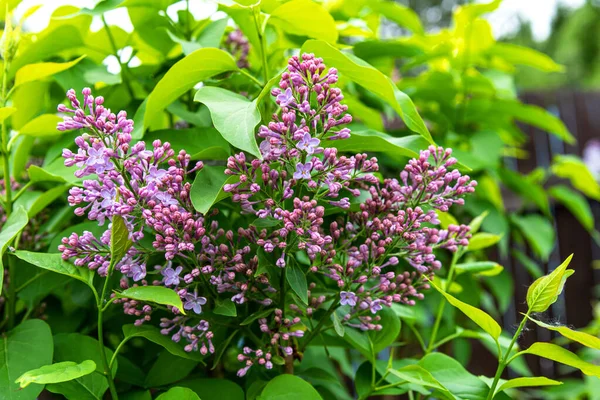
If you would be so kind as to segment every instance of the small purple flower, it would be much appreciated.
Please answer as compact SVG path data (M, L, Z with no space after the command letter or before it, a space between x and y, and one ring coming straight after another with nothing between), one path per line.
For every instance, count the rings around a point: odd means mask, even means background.
M319 144L320 144L320 139L311 137L310 133L306 132L302 138L297 144L296 147L301 150L305 150L307 154L312 154L316 151Z
M163 178L163 177L167 175L167 171L163 169L159 169L155 166L151 166L148 171L147 175L146 176L146 180L148 183L152 182L161 183Z
M373 314L375 314L383 308L381 303L383 302L379 299L376 299L371 302L370 309Z
M104 208L109 208L115 203L116 193L117 195L115 187L110 189L102 189L100 193L101 196L103 200L102 201L100 205Z
M291 104L294 103L294 99L292 91L289 87L284 92L277 95L276 100L279 105L283 107L286 107Z
M164 192L160 192L155 195L156 199L161 202L163 206L176 205L178 204L178 201L172 197L169 193Z
M304 179L310 179L311 177L310 173L312 169L313 165L311 161L306 163L307 164L297 163L296 168L296 170L293 175L293 178L297 180Z
M189 293L186 294L185 297L186 302L184 304L184 310L193 310L196 314L200 314L202 311L202 306L206 304L207 300L205 297L198 296L195 290L193 294Z
M162 270L161 273L164 277L164 282L166 286L168 286L175 285L173 286L179 285L180 281L180 277L179 276L183 269L183 267L182 266L178 266L175 270L171 267L167 267Z
M340 304L343 305L350 305L351 307L355 307L357 303L358 298L355 293L346 291L341 291L340 294Z
M106 153L106 148L102 147L96 150L94 147L89 147L87 150L89 158L85 162L86 165L93 167L96 173L102 173L106 171L114 168L114 165Z
M145 278L146 274L146 268L145 264L134 264L130 267L130 271L129 275L133 278L134 282L140 281L141 280Z

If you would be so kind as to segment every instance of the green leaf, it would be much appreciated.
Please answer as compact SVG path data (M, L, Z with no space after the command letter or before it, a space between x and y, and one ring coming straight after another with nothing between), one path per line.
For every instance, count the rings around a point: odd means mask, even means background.
M175 356L168 352L161 352L156 360L152 365L145 378L144 383L144 387L148 388L164 386L177 382L179 387L181 386L179 382L190 374L197 366L199 362Z
M195 392L188 388L180 387L175 387L162 394L155 399L158 400L201 400Z
M226 175L223 167L215 166L204 166L196 175L190 193L191 202L196 210L204 214L208 212L213 205L225 198L231 195L223 190L224 184L233 183L238 177Z
M489 54L497 56L512 64L529 66L545 72L564 72L564 67L558 64L545 54L530 48L508 43L497 42L488 50Z
M150 302L170 306L176 307L180 313L185 314L181 300L175 290L162 286L139 286L137 287L131 287L120 292L115 292L116 298L126 298L146 302Z
M19 134L27 136L39 137L54 136L62 134L62 133L56 129L58 122L62 122L62 118L54 114L43 114L28 122L19 130Z
M214 126L219 132L230 144L255 156L261 158L260 151L257 144L254 129L261 119L260 113L257 107L257 101L250 101L243 96L218 87L204 87L197 91L194 100L203 103L209 108Z
M440 353L432 353L425 356L417 364L427 371L456 398L475 400L486 400L489 391L489 387L477 377L468 372L459 362L444 354Z
M542 186L536 183L528 181L528 180L517 172L506 169L500 169L499 174L502 181L509 189L535 204L539 209L547 215L550 215L548 198Z
M29 221L27 211L22 207L17 207L8 218L0 231L0 295L2 291L4 274L3 256L11 242L16 238Z
M158 130L149 132L144 136L144 140L148 143L152 143L152 141L158 139L164 142L169 142L176 155L180 150L184 150L195 160L224 160L228 158L230 154L230 144L213 128L195 127L197 128L183 129L179 130L173 129Z
M15 112L17 111L16 108L12 107L1 107L0 110L0 123L1 123L9 117Z
M400 317L398 318L395 311L386 307L379 311L377 315L381 318L379 322L382 326L382 329L378 331L369 331L367 334L371 342L373 354L376 354L385 349L397 340L400 333L401 327Z
M428 147L429 143L420 135L413 135L402 137L394 137L385 133L380 132L373 130L364 130L360 131L352 131L351 135L348 139L332 141L331 145L344 152L379 152L387 154L393 157L414 157L418 158L420 150Z
M592 213L591 208L586 198L577 192L564 185L557 185L549 188L548 192L550 195L561 203L573 214L586 230L590 232L594 230L594 217Z
M22 49L14 60L10 67L9 78L13 77L17 71L26 65L49 58L54 57L62 51L81 46L84 44L79 30L76 26L68 24L63 24L50 29L45 30L36 38L38 39Z
M405 381L422 386L432 388L443 393L450 398L454 398L451 393L426 370L418 365L408 365L410 366L403 367L397 370L389 370L390 373Z
M345 328L342 324L340 317L336 312L335 312L331 314L331 321L332 319L334 329L337 335L341 337L344 337L345 333Z
M130 233L122 216L115 214L112 218L110 245L111 259L110 258L109 274L114 268L124 257L132 246L133 242L129 238Z
M108 382L102 367L102 360L99 350L99 342L92 337L77 333L71 333L69 334L58 334L54 336L54 362L73 361L71 362L81 363L87 360L92 360L96 365L96 370L89 374L66 382L47 384L46 390L64 395L67 399L74 400L101 400L108 387ZM113 351L105 346L106 357L110 359L113 355ZM115 375L118 367L118 363L114 362L111 373Z
M44 63L38 63L26 65L21 68L16 72L15 81L13 88L15 88L27 82L37 81L53 76L74 66L86 56L84 55L72 61L63 63L48 62Z
M444 296L448 302L461 311L470 319L497 341L500 336L502 329L498 323L490 316L482 310L465 303L457 299L436 286L433 282L429 283Z
M75 362L67 361L44 366L40 368L28 371L19 377L16 382L20 384L21 388L25 388L32 383L41 384L59 383L69 381L90 374L96 370L96 365L94 361L90 360L86 360L79 364Z
M496 393L503 392L501 391L514 388L527 387L549 386L556 385L561 385L564 383L544 377L521 377L509 380L503 383L496 391Z
M337 43L338 35L335 19L320 5L310 0L294 0L283 4L276 8L271 14L268 23L278 27L289 34L303 36L307 36L314 39L322 39L327 42L332 43Z
M546 261L555 245L555 233L553 225L548 220L542 216L537 214L531 214L523 216L510 215L511 221L523 234L531 246L533 250L542 260Z
M87 268L76 266L62 259L61 253L39 253L19 250L14 253L18 258L37 267L64 275L66 275L83 282L94 290L93 281L94 273Z
M166 107L187 91L191 89L199 82L224 72L230 71L234 71L238 69L234 58L229 54L222 50L214 48L204 48L195 51L173 65L155 87L148 97L144 115L144 130L155 120Z
M473 219L469 225L471 234L476 234L479 230L486 217L487 217L489 213L488 209Z
M560 119L549 112L538 106L520 103L519 101L507 100L496 100L493 104L494 112L501 114L505 114L519 121L536 127L553 134L567 143L572 144L576 142L574 138Z
M43 182L55 182L64 183L67 181L63 177L49 172L42 168L35 165L31 165L27 170L29 179L32 183Z
M232 381L226 379L216 378L198 378L196 379L187 379L179 383L178 386L185 387L192 390L203 400L244 400L244 390L239 385Z
M30 219L33 219L38 213L42 211L55 200L62 196L65 191L71 186L69 185L56 185L45 192L35 191L25 191L14 204L17 206L21 206L25 208Z
M474 251L484 249L494 245L500 241L502 237L498 235L493 234L484 232L480 232L475 234L470 240L469 238L469 244L467 248L470 251Z
M589 348L600 350L600 338L597 337L584 332L573 330L565 326L558 326L550 325L532 318L527 317L541 327L554 331L559 332L563 336L569 339L577 342Z
M132 324L128 324L123 326L122 330L124 335L124 342L136 337L142 337L162 347L170 353L176 356L200 362L205 358L198 352L186 352L180 344L174 342L169 335L165 335L161 334L159 329L153 326L144 324L140 326L136 326Z
M529 287L526 298L530 313L531 312L544 312L555 302L562 291L566 279L575 271L571 270L566 270L573 256L571 254L561 265L556 268L548 275L539 278Z
M52 362L53 354L52 335L49 327L43 320L34 319L23 322L15 328L0 337L0 398L4 400L28 400L37 398L43 389L41 385L28 386L22 390L16 382L17 378L28 371L41 367Z
M285 374L276 377L270 381L263 390L259 398L262 400L322 400L322 398L313 386L299 377L291 375Z
M409 30L416 34L423 34L424 30L419 17L417 13L410 8L393 1L370 0L368 3L371 9L385 17L385 18L394 22L400 26Z
M574 188L580 191L587 196L596 200L600 200L600 184L596 181L594 177L587 167L580 158L572 155L561 155L555 157L552 164L551 169L556 176L567 179L570 181Z
M518 353L518 355L529 354L536 355L545 358L579 369L586 375L600 377L600 366L589 363L582 360L575 354L559 346L549 343L541 343L539 342L534 344L527 349Z
M286 279L292 289L299 297L304 304L308 304L308 287L306 277L303 270L300 267L297 262L288 262L285 273L286 273Z
M231 299L226 299L223 301L216 301L215 307L213 311L214 314L222 315L231 317L235 317L237 316L237 312L235 304Z
M328 66L336 68L342 75L368 90L390 105L398 114L412 131L416 132L425 138L428 142L433 143L431 135L417 111L411 99L404 93L400 91L388 77L364 61L354 56L342 52L325 42L316 40L309 40L302 46L302 52L309 52L314 53L317 57L321 57Z
M264 318L270 315L274 310L273 308L269 308L271 309L267 309L260 311L258 311L250 315L240 323L240 326L245 326L250 324L256 320L262 318Z
M496 262L488 261L477 261L473 262L470 262L458 264L455 267L458 274L466 273L470 273L479 274L487 276L494 276L502 272L504 268Z

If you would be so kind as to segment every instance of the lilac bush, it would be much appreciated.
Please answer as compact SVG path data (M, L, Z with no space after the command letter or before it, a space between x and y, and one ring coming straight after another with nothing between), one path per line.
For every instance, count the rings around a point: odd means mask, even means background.
M381 330L379 311L396 303L411 305L423 297L436 270L442 267L435 254L436 248L456 252L459 246L468 246L469 226L452 225L440 230L436 211L447 211L452 204L464 205L464 195L474 192L476 182L452 167L457 163L450 150L432 146L408 163L398 178L381 178L377 159L364 154L342 155L331 144L351 137L348 125L352 120L340 89L336 87L338 76L335 68L327 69L322 60L311 54L291 57L276 89L271 92L279 108L269 123L259 128L261 159L240 152L228 158L225 173L236 181L223 187L235 209L246 222L235 229L221 229L217 216L223 211L218 203L205 215L195 210L190 198L191 180L205 167L201 161L193 164L184 149L176 155L170 144L155 140L149 148L143 141L132 143L133 122L123 110L116 114L103 106L104 98L92 96L90 88L83 89L81 102L72 89L67 94L71 106L59 105L58 110L66 115L58 130L82 129L85 133L75 139L77 152L64 149L65 166L77 166L76 177L85 179L81 185L70 189L68 201L78 214L107 227L103 234L95 236L89 231L64 237L59 248L63 258L107 276L111 262L109 249L113 216L120 216L125 221L132 245L114 269L122 275L120 288L151 285L168 287L178 294L188 312L183 316L175 306L168 309L172 316L160 318L161 332L176 342L184 341L186 352L214 353L212 325L217 323L206 312L225 302L232 302L239 316L246 312L261 312L238 359L242 365L237 374L242 377L255 364L271 369L275 358L296 357L317 334L331 314L341 308L343 325L363 331ZM136 316L136 326L150 321L156 307L131 299L118 299L127 315ZM285 278L289 268L300 270L308 283L306 301L302 301L301 287ZM148 266L151 254L160 252L164 262ZM145 236L152 238L152 250L140 244Z

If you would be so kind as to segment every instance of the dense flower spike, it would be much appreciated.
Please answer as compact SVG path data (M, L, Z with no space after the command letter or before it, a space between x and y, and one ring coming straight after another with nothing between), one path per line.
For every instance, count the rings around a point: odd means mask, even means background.
M174 317L161 319L162 332L178 342L185 337L185 351L214 352L209 325L221 323L214 316L233 306L239 315L244 310L260 311L237 359L244 364L237 374L243 377L254 364L270 369L283 359L300 356L300 344L314 335L303 335L309 327L319 326L315 314L326 315L339 307L342 324L365 331L382 329L380 311L394 303L413 305L429 287L426 281L442 266L435 254L438 248L454 252L469 243L469 227L452 225L440 230L437 213L464 203L463 196L474 191L476 182L452 168L456 161L449 150L432 146L407 164L398 178L378 179L378 160L364 154L340 155L336 148L326 146L352 135L347 125L351 120L340 89L334 86L339 79L335 68L327 70L322 60L309 54L291 58L277 89L271 91L279 108L268 125L261 126L258 133L263 159L252 159L243 152L228 158L225 173L238 179L222 188L232 197L222 213L218 204L204 215L195 210L190 200L191 178L204 165L200 162L190 169L190 156L183 151L176 155L168 143L155 141L150 149L142 142L131 144L132 123L123 112L114 115L85 88L83 107L71 90L68 94L72 109L61 105L58 110L69 114L58 129L84 129L88 131L76 139L77 153L65 149L66 166L76 166L78 177L95 176L70 192L69 203L77 207L75 213L103 223L118 214L126 220L134 245L115 268L123 275L120 285L161 285L175 290L182 300L186 315L171 307ZM109 263L110 227L97 237L89 232L64 238L60 248L64 258L106 274ZM286 274L299 269L308 281L307 303L287 292ZM126 313L137 317L136 325L150 320L153 308L128 299L120 300ZM151 271L146 268L152 254L159 252L164 260ZM153 235L153 252L139 242L147 234ZM226 229L232 216L237 228Z

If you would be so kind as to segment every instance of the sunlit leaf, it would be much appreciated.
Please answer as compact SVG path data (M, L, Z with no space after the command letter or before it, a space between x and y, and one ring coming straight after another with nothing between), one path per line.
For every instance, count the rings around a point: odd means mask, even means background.
M27 224L29 220L26 210L22 207L17 207L8 218L0 231L0 295L2 291L4 274L3 256L10 244Z
M600 201L600 185L580 158L572 155L561 155L555 157L551 169L556 176L563 178L568 179L575 188L587 196Z
M556 268L548 275L538 278L529 288L526 297L530 312L544 312L555 302L562 291L566 280L574 271L572 270L566 270L573 256L571 254L561 265Z
M90 360L87 360L79 364L75 362L67 361L44 366L40 368L28 371L19 377L16 382L20 384L21 388L25 388L32 383L41 384L59 383L62 382L70 381L89 374L96 370L96 365L94 361Z
M600 338L584 332L574 330L569 328L565 326L560 326L550 325L545 323L529 317L530 320L534 322L541 327L560 333L563 336L569 339L579 343L589 348L600 350Z
M592 364L582 360L575 354L559 346L549 343L536 342L527 349L518 353L519 355L526 354L530 354L535 355L555 361L578 369L582 371L586 375L600 377L600 366Z
M28 82L41 80L59 73L68 69L75 65L85 57L85 55L72 61L64 63L58 63L52 62L29 64L22 67L16 73L14 87L17 87Z
M295 35L307 36L311 38L324 40L331 43L336 43L338 38L337 28L333 17L319 4L310 0L292 0L292 1L284 3L275 9L268 20L269 23L280 28L286 32Z
M139 301L155 303L174 307L178 309L180 313L185 314L181 300L179 296L175 290L162 286L138 286L136 287L131 287L120 292L115 292L115 296L118 298L126 298Z

